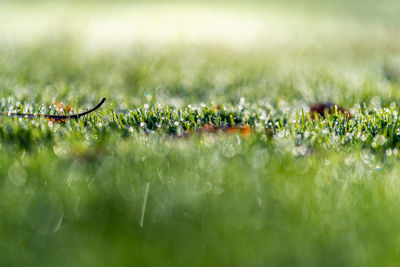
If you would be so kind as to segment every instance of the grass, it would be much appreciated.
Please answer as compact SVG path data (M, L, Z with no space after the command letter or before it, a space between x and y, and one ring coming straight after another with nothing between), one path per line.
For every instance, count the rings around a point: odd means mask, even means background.
M368 1L358 10L349 9L340 1L326 9L325 5L304 1L292 6L289 2L246 4L238 2L222 12L223 4L213 5L213 14L206 5L174 4L176 21L165 15L166 4L77 4L2 4L0 21L8 20L9 24L0 23L0 112L60 113L58 100L73 107L75 113L86 110L107 96L107 103L98 111L78 120L56 123L44 119L0 118L0 265L9 266L229 266L397 266L400 260L399 172L400 124L398 116L400 100L400 48L397 35L398 22L393 14L396 2L387 1L378 9ZM169 30L173 38L156 36L157 30L149 26L146 30L152 33L147 38L129 39L124 31L114 35L102 35L109 25L137 25L146 20L138 14L156 14L160 21L152 25L157 28L169 21L175 30L187 16L193 19L194 32L181 27L179 33ZM348 119L339 112L323 117L309 115L310 103L331 101L349 109L354 117ZM206 123L218 126L251 125L252 134L195 134ZM234 30L225 27L224 21L240 21L239 26L252 18L252 22ZM247 36L251 42L239 42L232 32L254 32ZM199 31L203 16L213 22L206 32ZM28 14L44 16L46 23L30 19ZM360 3L353 1L348 5L357 7ZM115 20L109 12L122 16ZM186 138L176 138L193 131Z

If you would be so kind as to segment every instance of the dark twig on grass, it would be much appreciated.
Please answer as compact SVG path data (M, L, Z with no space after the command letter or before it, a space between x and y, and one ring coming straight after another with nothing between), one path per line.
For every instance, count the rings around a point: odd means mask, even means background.
M80 113L71 115L61 115L41 114L32 114L16 113L12 113L4 112L0 114L3 116L13 117L24 118L28 118L30 119L43 117L51 121L60 122L65 121L71 119L77 119L83 116L93 112L100 108L106 100L106 98L103 98L99 104L98 104L93 108L85 112Z

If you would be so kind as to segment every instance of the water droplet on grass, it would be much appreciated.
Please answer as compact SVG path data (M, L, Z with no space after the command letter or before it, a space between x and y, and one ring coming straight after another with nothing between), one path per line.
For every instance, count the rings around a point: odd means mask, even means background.
M15 163L11 165L8 171L8 178L11 184L18 187L24 186L27 180L27 174L23 167L20 163L16 162Z
M307 147L305 146L300 146L296 148L298 149L297 150L299 154L303 156L306 155L307 151Z
M225 146L224 147L222 150L224 156L228 158L233 157L235 154L235 150L232 144L229 144Z

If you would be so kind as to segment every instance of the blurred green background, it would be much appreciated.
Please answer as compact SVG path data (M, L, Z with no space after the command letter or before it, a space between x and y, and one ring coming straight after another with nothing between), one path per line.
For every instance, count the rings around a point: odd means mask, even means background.
M2 2L0 21L1 58L0 62L1 86L19 99L33 104L38 102L47 103L53 98L61 99L70 103L94 101L102 96L110 96L124 107L143 104L148 98L168 104L182 105L202 102L237 103L242 96L253 102L261 100L276 103L280 101L308 103L327 100L344 105L351 105L367 102L378 95L384 103L398 99L398 85L400 69L399 48L399 20L397 14L400 5L395 1L311 1L305 1L205 2L180 1L166 2L92 1L76 2L48 1L28 2Z

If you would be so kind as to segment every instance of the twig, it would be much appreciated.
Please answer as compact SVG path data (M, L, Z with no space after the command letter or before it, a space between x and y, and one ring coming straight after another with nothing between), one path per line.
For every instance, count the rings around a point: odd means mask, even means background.
M71 115L61 115L41 114L32 114L16 113L12 113L4 112L0 114L3 116L14 117L23 118L27 118L31 119L36 118L43 117L50 120L57 121L63 121L71 119L77 119L83 116L95 111L101 107L106 100L106 98L103 98L100 103L93 108L85 112L80 113Z

